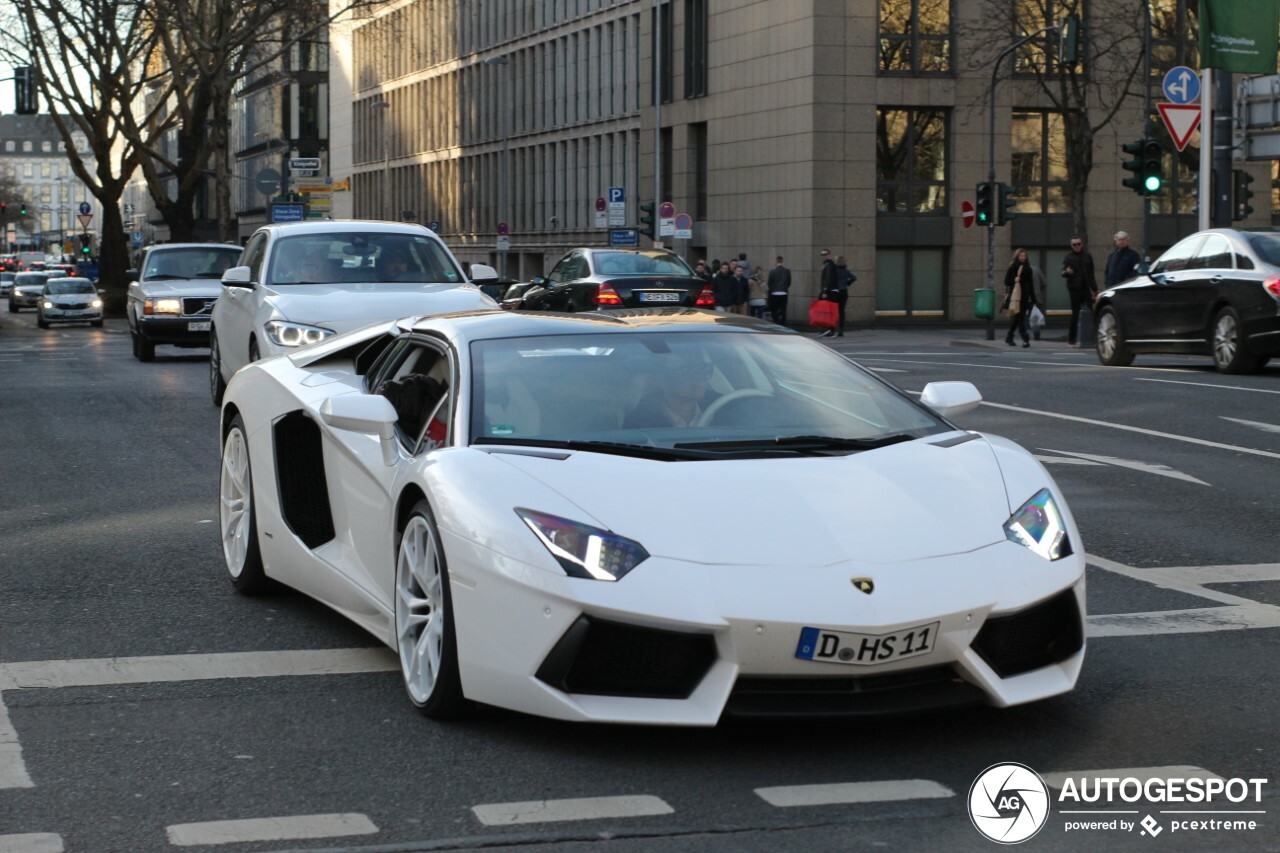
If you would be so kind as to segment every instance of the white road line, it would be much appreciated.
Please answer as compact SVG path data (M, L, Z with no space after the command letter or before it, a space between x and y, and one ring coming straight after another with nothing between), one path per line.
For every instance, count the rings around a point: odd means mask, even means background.
M0 790L18 788L31 788L35 785L26 770L17 733L13 727L0 694ZM4 850L2 845L0 850Z
M803 785L762 788L755 789L755 793L772 806L786 807L896 801L955 797L954 792L939 783L928 780L909 779L885 781Z
M379 830L366 815L355 813L323 814L179 824L167 827L167 835L172 844L178 846L192 846L337 837L376 834Z
M1280 627L1280 608L1256 603L1252 606L1244 605L1157 612L1091 615L1087 619L1087 636L1091 639L1102 637L1182 634Z
M1074 457L1056 457L1046 456L1035 454L1034 458L1045 464L1060 464L1071 465L1094 466L1101 466L1102 463Z
M1223 591L1207 589L1205 583L1244 582L1255 580L1270 580L1273 571L1280 571L1280 564L1263 564L1240 566L1184 567L1140 569L1088 554L1088 563L1102 569L1153 585L1157 587L1186 593L1225 604L1246 607L1278 608Z
M474 805L471 810L484 825L503 825L651 816L672 814L675 810L659 797L647 795L619 796Z
M1129 460L1108 456L1057 450L1049 448L1043 448L1049 452L1076 457L1098 463L1125 468L1207 486L1210 484L1165 465Z
M29 833L31 834L0 835L0 853L62 853L65 849L60 835L51 833Z
M892 368L876 367L866 366L867 369L877 373L903 373L910 372L905 370Z
M1003 365L937 361L915 361L906 359L875 357L867 360L865 354L851 353L848 355L855 361L860 362L864 360L884 361L896 363L923 364L933 366L958 366L1019 371L1023 368Z
M329 649L92 659L0 663L0 689L56 688L214 679L339 674L398 670L398 663L390 649L377 648Z
M1220 416L1222 419L1261 430L1267 432L1280 433L1280 425L1278 425L1235 418L1224 416Z
M1223 778L1212 772L1196 766L1163 766L1165 767L1127 768L1058 772L1041 774L1041 777L1050 788L1061 789L1069 778L1075 780L1078 786L1082 779L1107 778L1133 778L1143 782L1149 779L1184 778L1193 778L1206 780Z
M1273 394L1280 394L1280 390L1262 389L1239 386L1226 386L1213 383L1207 383L1147 378L1138 377L1136 381L1158 382L1159 383L1189 385L1199 387L1213 388L1223 390L1229 390Z
M987 401L983 401L980 405L1031 415L1036 415L1141 434L1213 448L1276 459L1280 459L1280 453L1230 445L1198 438L1162 432L1149 429L1113 423L1085 417L1070 415ZM922 392L911 392L917 394Z

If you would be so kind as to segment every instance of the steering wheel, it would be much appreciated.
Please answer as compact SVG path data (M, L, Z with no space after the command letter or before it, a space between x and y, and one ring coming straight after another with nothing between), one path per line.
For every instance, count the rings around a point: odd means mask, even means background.
M750 388L744 388L729 393L713 401L702 414L698 421L698 426L707 426L711 424L720 410L733 401L750 397L768 397L773 396L766 392Z

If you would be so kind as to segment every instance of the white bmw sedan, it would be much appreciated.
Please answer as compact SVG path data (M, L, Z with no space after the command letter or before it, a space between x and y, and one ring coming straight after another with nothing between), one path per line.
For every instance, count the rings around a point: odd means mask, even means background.
M431 717L457 716L477 702L565 720L710 726L724 715L842 715L1031 702L1073 689L1085 654L1085 552L1063 494L1034 456L1006 439L965 430L950 420L982 400L969 383L930 383L918 401L817 342L778 326L738 316L671 308L567 316L485 311L380 324L245 367L231 379L221 412L220 536L230 579L245 594L283 582L325 603L395 650L409 701Z
M390 222L328 221L267 225L253 233L240 256L241 265L223 272L220 293L210 316L210 385L214 404L220 403L228 379L241 367L264 357L279 354L373 322L411 315L496 307L496 303L469 280L457 260L436 233L420 225ZM474 279L497 279L496 271L486 265L472 264L471 271Z

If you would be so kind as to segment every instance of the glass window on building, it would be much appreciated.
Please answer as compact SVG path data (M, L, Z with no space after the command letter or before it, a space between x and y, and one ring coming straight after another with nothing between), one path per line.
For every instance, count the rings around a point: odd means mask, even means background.
M876 280L875 313L878 318L907 317L931 319L944 319L946 312L947 251L943 248L879 248L876 252Z
M1199 68L1198 30L1195 12L1199 0L1150 0L1152 45L1151 78L1152 85L1159 86L1168 70L1180 65Z
M1055 27L1072 14L1088 21L1083 0L1014 0L1014 30L1011 37L1016 41L1049 27ZM1056 75L1059 69L1058 56L1058 40L1055 32L1048 32L1030 41L1014 53L1014 74L1026 76L1045 75ZM1087 56L1087 51L1082 51L1082 57ZM1082 46L1088 42L1081 40Z
M879 18L879 72L883 74L898 74L921 75L950 73L953 44L951 0L881 0Z
M1071 212L1067 186L1068 175L1062 114L1050 111L1017 111L1012 116L1011 165L1011 183L1018 197L1017 214L1050 214Z
M877 112L877 212L881 215L947 215L946 178L948 139L947 118L945 112L938 110L907 108L879 108Z

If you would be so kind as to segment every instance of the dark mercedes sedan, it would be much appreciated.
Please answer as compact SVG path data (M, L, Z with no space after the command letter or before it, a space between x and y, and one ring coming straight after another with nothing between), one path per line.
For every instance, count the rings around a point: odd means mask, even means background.
M679 256L663 250L600 248L580 248L572 250L559 260L548 275L534 277L522 295L519 310L587 311L603 309L643 307L715 307L709 282L699 278Z
M1103 365L1126 366L1140 353L1184 354L1211 356L1218 371L1243 374L1260 368L1280 352L1280 232L1215 229L1195 233L1174 245L1157 260L1149 272L1101 292L1094 307L1097 325L1097 354Z

